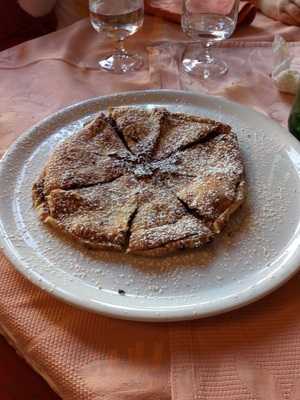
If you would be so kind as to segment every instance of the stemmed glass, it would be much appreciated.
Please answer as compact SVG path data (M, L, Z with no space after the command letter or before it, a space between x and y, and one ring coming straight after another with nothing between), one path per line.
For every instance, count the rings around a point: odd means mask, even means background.
M224 74L228 71L228 66L223 60L213 57L210 51L211 46L216 42L221 41L230 37L234 31L237 23L239 0L183 0L183 12L181 20L182 29L188 36L195 40L200 40L202 43L202 49L198 47L188 48L183 57L183 69L188 73L204 79L218 77Z
M120 73L124 73L130 71L138 71L143 65L143 60L141 56L137 54L131 54L127 52L124 46L124 40L129 36L134 34L142 27L144 18L144 4L143 0L89 0L90 18L93 28L98 32L104 32L106 36L114 40L117 48L115 52L105 57L98 62L101 68L111 72Z

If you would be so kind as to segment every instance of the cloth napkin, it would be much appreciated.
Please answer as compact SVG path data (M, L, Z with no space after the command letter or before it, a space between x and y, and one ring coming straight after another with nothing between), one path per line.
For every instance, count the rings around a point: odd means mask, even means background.
M300 300L299 293L300 275L296 276L280 289L260 302L222 316L184 323L150 324L115 320L77 309L58 300L33 285L17 272L5 257L0 256L1 279L0 292L0 327L4 335L17 350L48 382L64 400L141 400L300 400ZM180 75L180 59L187 41L178 26L153 17L146 17L144 29L129 40L129 47L143 52L148 61L148 69L124 77L101 71L95 66L95 58L111 49L111 44L91 29L88 21L84 20L62 30L0 53L0 153L4 151L22 131L52 112L76 101L118 91L151 88L179 88L223 96L250 106L285 124L293 97L280 94L271 79L272 31L276 30L290 39L297 38L299 31L269 21L259 14L253 25L219 47L215 51L230 63L230 72L222 80L202 83ZM300 62L300 43L289 43L294 62ZM257 42L257 37L264 38L270 42Z
M275 35L272 47L274 56L272 74L272 78L275 84L281 92L285 93L296 94L297 92L298 85L300 81L300 70L291 69L291 64L293 59L289 52L288 44L280 35Z
M181 22L182 4L182 0L146 0L144 4L145 4L145 12L148 14L161 17L172 22L179 23ZM238 27L250 25L253 21L256 15L257 10L255 6L250 2L245 2L240 5L237 24ZM215 7L224 7L224 2L220 1L215 1ZM228 5L228 2L225 3Z

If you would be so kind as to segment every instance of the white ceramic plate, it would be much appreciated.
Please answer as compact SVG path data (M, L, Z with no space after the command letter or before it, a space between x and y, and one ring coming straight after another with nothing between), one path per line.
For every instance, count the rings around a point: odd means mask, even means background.
M92 99L67 108L46 119L21 136L5 155L0 166L0 224L1 242L5 253L19 271L37 285L67 302L101 313L125 319L156 321L179 320L203 317L234 309L258 299L278 287L296 272L300 264L300 144L285 130L259 113L222 99L178 91L140 91ZM170 110L202 115L231 124L238 135L245 162L249 192L248 200L216 241L201 250L186 251L162 258L148 258L103 251L95 252L81 249L66 241L59 238L39 221L31 203L31 187L53 149L56 145L82 126L84 122L96 113L109 107L126 105L150 108L162 105ZM125 290L126 295L118 294L119 289Z

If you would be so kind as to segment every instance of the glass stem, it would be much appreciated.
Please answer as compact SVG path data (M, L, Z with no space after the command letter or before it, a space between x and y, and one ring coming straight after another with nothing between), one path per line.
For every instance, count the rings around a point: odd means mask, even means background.
M205 41L204 48L204 56L207 63L211 63L213 59L212 55L211 57L210 49L212 45L212 43L208 41L206 43Z
M119 39L116 43L116 45L117 53L121 55L125 55L127 52L125 48L124 42L124 38Z

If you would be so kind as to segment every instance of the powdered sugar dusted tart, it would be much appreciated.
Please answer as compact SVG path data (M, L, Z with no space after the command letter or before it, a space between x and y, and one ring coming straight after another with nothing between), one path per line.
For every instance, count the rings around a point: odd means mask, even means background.
M42 221L55 227L79 241L94 248L118 250L148 255L160 255L179 249L198 247L212 240L223 228L232 213L241 205L245 198L244 169L236 136L229 126L212 120L179 113L172 113L162 108L147 111L143 109L119 107L111 110L107 115L102 114L78 132L66 140L55 149L38 180L33 187L33 201Z

